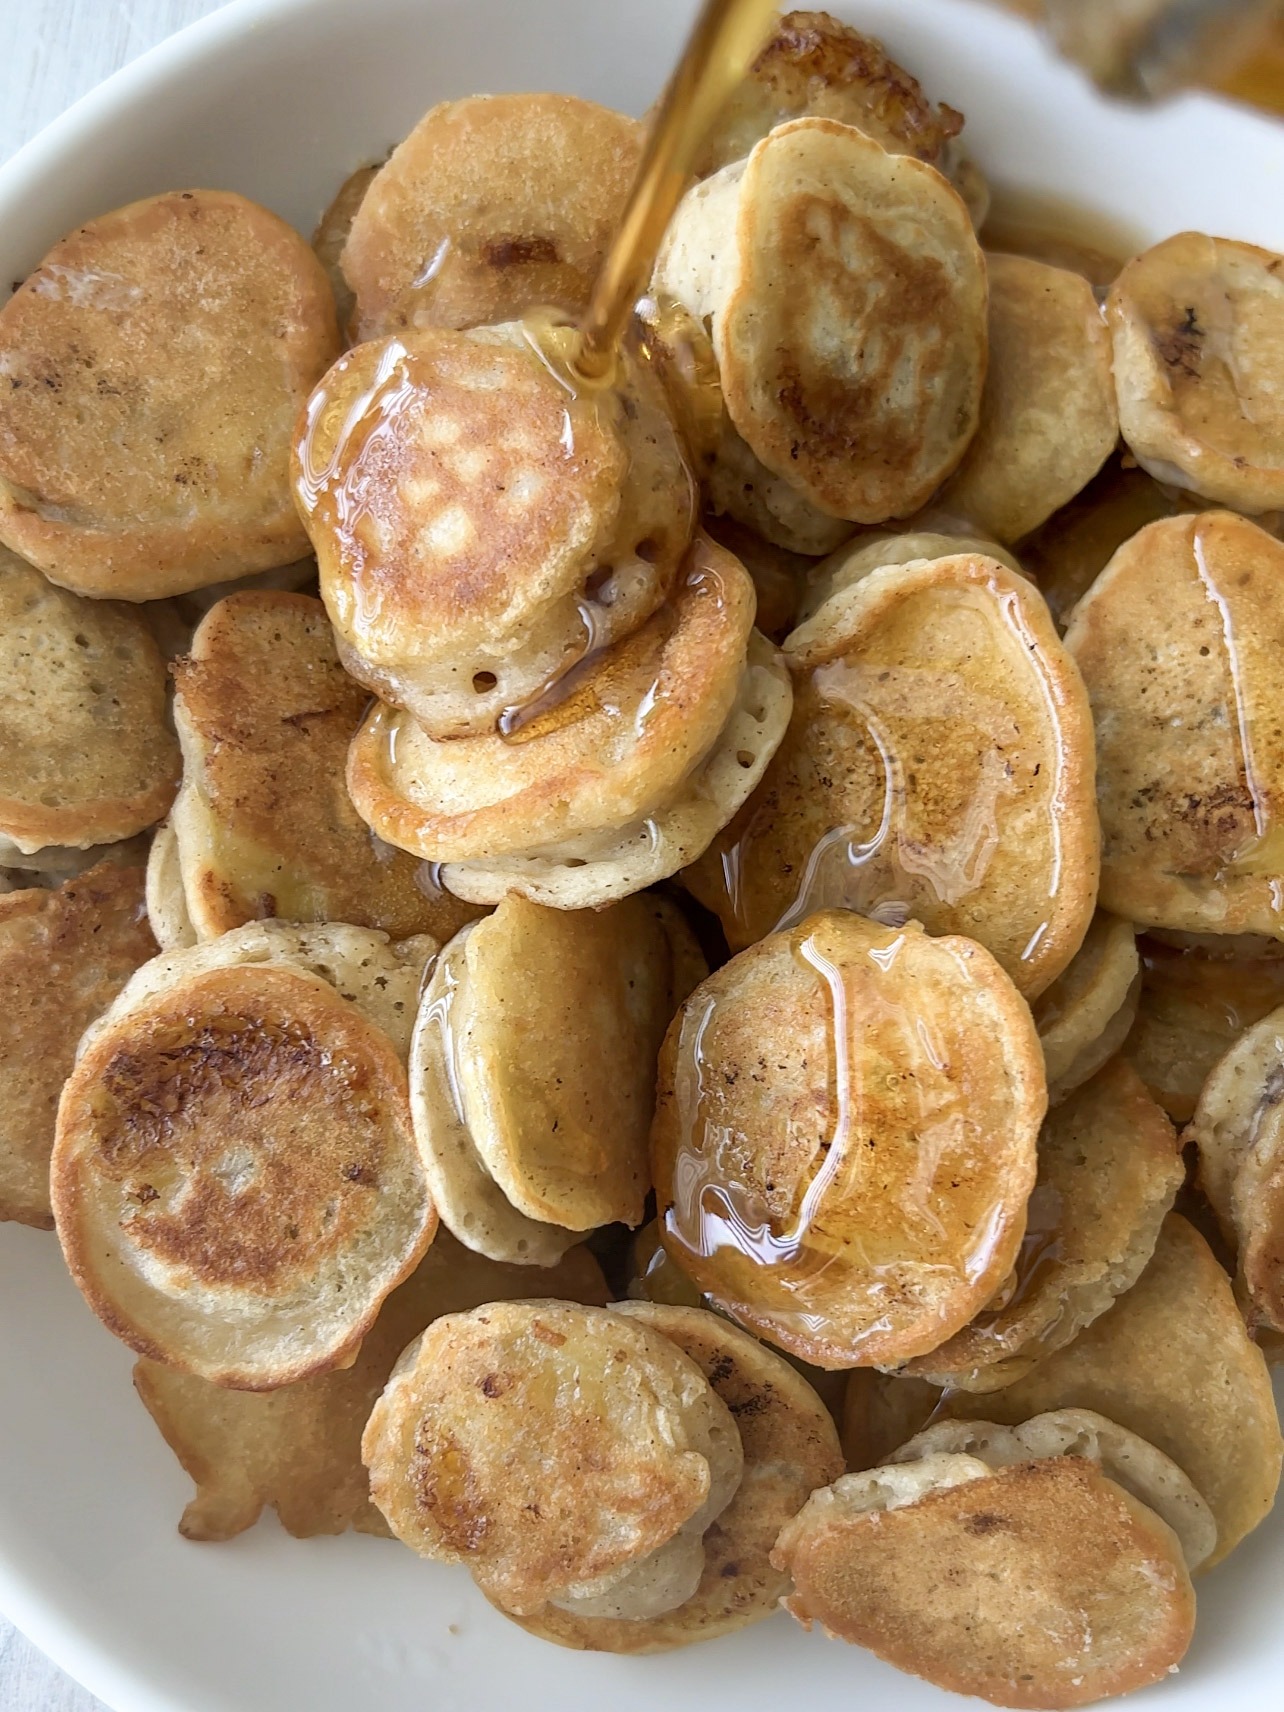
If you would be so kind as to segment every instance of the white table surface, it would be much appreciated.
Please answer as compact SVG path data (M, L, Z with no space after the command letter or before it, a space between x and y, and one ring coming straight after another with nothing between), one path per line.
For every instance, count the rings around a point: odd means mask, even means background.
M88 89L159 40L218 6L221 0L0 0L4 52L0 54L0 160L7 159L20 145ZM103 1712L102 1705L58 1670L0 1615L0 1712Z

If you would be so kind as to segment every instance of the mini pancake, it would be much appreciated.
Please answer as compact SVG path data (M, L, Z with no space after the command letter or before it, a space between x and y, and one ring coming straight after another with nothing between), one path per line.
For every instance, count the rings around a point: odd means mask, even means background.
M611 1311L626 1316L667 1337L696 1362L735 1419L744 1447L744 1473L734 1499L704 1534L705 1568L696 1592L677 1609L647 1621L584 1618L549 1605L537 1616L518 1619L529 1632L571 1648L636 1655L664 1651L727 1634L773 1614L789 1581L768 1562L777 1534L816 1488L842 1473L842 1457L832 1419L810 1385L782 1358L718 1316L697 1308L629 1302L614 1304Z
M689 1598L703 1570L703 1532L727 1506L740 1482L744 1457L734 1419L695 1361L659 1332L625 1315L563 1302L497 1303L435 1321L404 1354L370 1418L362 1444L374 1499L396 1536L423 1556L466 1565L489 1599L518 1616L538 1614L546 1605L639 1597L649 1561L681 1535L695 1577L671 1606Z
M442 1231L412 1275L388 1297L352 1366L265 1393L231 1391L143 1358L134 1367L134 1388L198 1490L183 1512L178 1531L190 1540L226 1541L254 1524L264 1507L273 1507L287 1532L301 1538L347 1530L387 1536L387 1524L369 1499L369 1480L360 1455L360 1436L402 1350L433 1320L496 1300L546 1294L550 1289L571 1300L604 1306L608 1296L599 1265L584 1246L573 1247L558 1266L548 1269L506 1267L471 1253Z
M950 1392L941 1401L943 1415L1015 1424L1051 1409L1092 1409L1159 1448L1184 1471L1211 1507L1218 1524L1218 1546L1205 1568L1220 1561L1269 1514L1279 1482L1283 1447L1266 1361L1247 1335L1229 1280L1204 1241L1184 1219L1170 1213L1149 1264L1134 1287L1065 1348L1050 1355L1029 1374L1003 1390L981 1394Z
M381 168L355 213L340 265L356 297L356 335L364 340L394 330L430 326L462 328L510 320L542 304L574 313L583 308L621 215L641 156L643 128L636 120L576 97L553 94L511 94L468 98L433 106Z
M265 591L230 595L213 608L197 629L189 655L176 664L175 718L184 754L183 784L171 815L184 893L191 920L201 938L212 938L252 920L279 916L297 922L342 922L385 931L398 940L424 931L445 940L478 911L445 893L421 862L374 839L349 800L344 781L348 746L370 700L339 664L323 605L309 596Z
M352 326L356 303L355 296L342 270L341 257L349 237L353 221L370 185L384 163L371 163L358 168L345 179L322 215L311 240L313 250L325 270L334 294L340 332L346 335Z
M310 398L293 457L295 494L318 557L322 590L345 668L382 698L409 709L432 737L480 735L536 697L588 652L624 639L653 613L669 595L695 524L695 492L660 383L641 362L625 355L616 387L574 395L554 368L573 334L569 326L545 325L543 354L523 323L467 331L425 329L361 345L337 362Z
M778 644L795 627L806 574L811 569L811 561L803 555L772 544L759 536L751 529L729 517L707 515L701 525L714 541L739 560L753 580L757 599L755 622L757 630Z
M197 935L190 916L184 891L176 836L168 821L158 827L153 837L146 867L146 907L152 933L159 948L165 952L191 947L197 943Z
M0 311L0 365L10 381L0 401L0 538L62 585L84 594L143 602L298 560L308 545L288 488L289 445L296 417L309 391L340 349L333 300L323 269L302 238L269 211L230 192L198 190L159 195L104 214L61 240Z
M720 917L733 950L818 908L839 905L897 923L913 917L933 932L965 934L985 944L1028 998L1039 994L1066 967L1085 935L1096 901L1098 852L1091 720L1082 682L1057 638L1044 605L1027 582L990 558L969 554L878 569L840 591L789 638L785 650L796 684L792 724L757 793L684 881Z
M1071 1708L1160 1681L1179 1665L1192 1637L1196 1602L1179 1542L1167 1524L1083 1457L1056 1456L992 1470L984 1460L957 1453L924 1456L915 1462L846 1476L814 1496L782 1533L772 1559L796 1584L785 1607L807 1627L817 1620L829 1635L865 1646L891 1663L942 1688L1010 1707Z
M1163 241L1127 264L1112 287L1105 307L1114 346L1114 368L1123 436L1137 461L1157 479L1194 491L1210 501L1247 512L1262 512L1284 506L1284 411L1275 382L1284 353L1284 259L1252 245L1188 231Z
M987 1393L1022 1377L1051 1352L1063 1347L1134 1285L1150 1259L1185 1172L1172 1123L1151 1099L1134 1071L1117 1059L1050 1111L1038 1143L1038 1179L1028 1205L1025 1236L1014 1270L993 1300L961 1332L902 1370L940 1385Z
M1244 519L1225 512L1156 521L1123 546L1076 608L1065 639L1087 685L1097 732L1102 838L1101 905L1136 923L1194 932L1259 933L1284 939L1284 733L1277 716L1284 689L1284 606L1278 595L1284 572L1284 546Z
M416 1267L437 1225L413 1138L403 1065L389 1036L323 978L284 958L245 962L221 942L157 959L143 968L85 1040L60 1102L51 1170L53 1208L71 1276L103 1322L141 1355L213 1382L249 1390L271 1389L345 1364L373 1323L382 1300ZM272 939L257 923L241 936Z
M1019 540L1077 494L1097 472L1117 444L1118 421L1111 364L1111 343L1092 288L1080 275L1017 255L987 255L989 358L978 429L940 500L1004 542Z
M1245 1032L1208 1074L1187 1137L1199 1148L1199 1181L1226 1235L1237 1244L1239 1281L1247 1299L1250 1328L1284 1332L1284 1009L1281 1005Z
M894 931L845 911L826 911L741 953L695 990L669 1029L660 1058L652 1151L657 1198L667 1250L716 1306L776 1345L825 1369L899 1362L937 1347L985 1306L1017 1261L1036 1170L1036 1138L1046 1103L1041 1056L1028 1009L987 951L962 938L929 939L916 924Z
M49 1159L59 1096L84 1029L110 1003L133 971L156 951L143 909L143 870L103 863L53 889L17 889L0 896L0 1220L10 1219L44 1229L53 1228L49 1184Z
M917 1378L861 1367L847 1372L840 1421L840 1433L848 1470L856 1472L876 1468L892 1459L892 1454L931 1421L942 1401L941 1388Z
M922 560L936 560L962 554L977 555L998 561L1015 574L1024 575L1021 565L1009 550L997 543L972 536L924 528L912 528L902 533L870 535L864 532L810 568L798 623L811 620L833 595L864 579L872 571Z
M659 254L652 287L659 296L677 299L698 321L708 317L728 419L759 462L824 514L870 524L913 513L958 465L978 422L987 351L985 266L964 204L937 171L910 157L890 154L862 133L829 119L798 119L777 127L748 156L692 188L680 206Z
M1081 946L1062 974L1042 993L1032 1007L1044 1055L1050 1098L1054 1103L1096 1074L1121 1049L1136 1017L1141 987L1141 968L1133 926L1100 910L1094 917Z
M87 601L56 587L31 566L0 547L0 861L7 847L30 854L52 844L82 848L127 838L161 818L171 802L180 775L178 749L167 722L164 663L144 619L120 605Z

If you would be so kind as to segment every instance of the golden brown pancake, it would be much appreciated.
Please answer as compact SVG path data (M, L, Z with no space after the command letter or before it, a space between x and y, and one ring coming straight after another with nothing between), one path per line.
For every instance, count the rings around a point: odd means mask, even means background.
M345 336L351 331L356 304L354 293L342 271L341 257L351 231L352 223L369 187L383 163L372 163L360 167L347 176L324 211L312 236L312 249L325 270L334 294L340 330Z
M1050 1111L1038 1142L1038 1180L1028 1203L1025 1235L1015 1267L995 1298L959 1333L901 1370L939 1385L988 1392L1012 1383L1071 1340L1133 1286L1153 1254L1162 1223L1186 1174L1173 1127L1130 1067L1117 1059Z
M701 1528L688 1541L698 1577L703 1568L702 1533L731 1500L740 1481L743 1456L734 1419L697 1364L668 1339L636 1319L562 1301L495 1304L436 1320L403 1355L366 1428L362 1454L371 1474L371 1494L396 1536L424 1556L466 1565L486 1595L514 1615L534 1615L551 1603L589 1603L613 1590L622 1600L625 1583L689 1526Z
M433 106L380 170L357 209L342 257L342 270L356 297L356 333L362 340L394 330L432 326L461 328L508 321L541 304L575 312L584 306L625 203L641 155L642 128L636 120L575 97L552 94L509 94L468 98Z
M1112 286L1107 302L1122 432L1133 455L1155 478L1193 491L1212 502L1252 513L1284 506L1284 408L1278 396L1277 376L1284 352L1284 259L1252 245L1188 231L1165 240L1128 263Z
M442 1231L412 1275L388 1297L352 1366L265 1393L235 1392L142 1358L134 1367L135 1389L198 1490L183 1512L178 1529L189 1540L226 1540L252 1526L265 1506L275 1510L285 1530L300 1539L349 1529L387 1536L387 1524L369 1499L369 1479L360 1455L360 1435L400 1353L432 1320L495 1300L545 1294L550 1288L569 1300L604 1306L608 1296L599 1265L583 1245L572 1249L558 1266L548 1269L506 1267L471 1253Z
M150 992L148 969L88 1039L62 1093L51 1169L54 1215L71 1274L100 1319L139 1354L216 1383L251 1390L271 1389L343 1365L372 1326L382 1300L413 1270L432 1240L437 1220L415 1149L403 1066L388 1036L317 974L274 963L214 967L183 977L181 960L201 957L199 948L170 956L179 971Z
M143 870L103 863L53 889L18 889L0 897L0 1217L47 1229L53 1228L49 1183L49 1160L59 1095L84 1029L110 1003L133 971L156 951L143 906Z
M1161 1680L1180 1663L1192 1637L1196 1603L1179 1542L1169 1526L1084 1458L1062 1455L993 1469L976 1456L946 1453L843 1478L814 1496L782 1533L772 1559L796 1584L785 1607L807 1627L817 1621L828 1634L867 1647L889 1662L946 1690L974 1695L1004 1707L1073 1708Z
M126 838L157 821L167 810L178 781L180 756L166 717L165 665L143 618L118 604L86 601L52 585L34 568L0 547L0 861L8 848L32 854L51 844L83 848Z
M978 428L959 467L942 494L940 502L974 521L979 528L1006 542L1018 541L1075 496L1098 471L1119 438L1109 338L1092 287L1080 275L1021 256L987 255L989 358Z
M411 712L432 737L480 735L532 700L587 653L624 639L656 610L670 592L695 522L695 493L660 383L641 362L625 354L617 386L574 397L554 366L572 336L568 326L546 326L547 355L536 349L529 328L511 323L464 333L429 328L361 345L335 364L310 399L294 455L295 493L320 563L322 589L344 664L368 688Z
M894 923L916 918L932 932L962 933L985 944L1028 998L1040 992L1066 967L1084 937L1097 897L1097 841L1091 722L1082 684L1034 590L995 560L968 554L876 570L835 594L786 644L796 686L792 724L757 793L683 881L719 917L734 949L819 907L839 905Z
M64 586L89 595L147 601L298 560L308 546L288 489L289 446L299 408L339 348L333 300L323 269L302 238L269 211L228 191L193 190L150 197L94 219L59 241L0 311L0 364L9 382L0 401L0 538Z
M1027 1007L985 949L962 938L930 939L914 924L894 931L845 911L826 911L741 953L695 990L670 1028L661 1055L652 1143L655 1186L667 1250L715 1305L770 1342L825 1368L900 1362L939 1346L985 1305L1017 1261L1035 1175L1037 1132L1046 1104L1041 1055Z
M1087 685L1097 731L1099 800L1103 842L1101 898L1102 906L1136 923L1194 932L1284 934L1284 732L1277 714L1284 691L1284 606L1277 595L1284 572L1284 546L1241 517L1216 512L1157 521L1125 543L1076 608L1065 641Z
M647 1302L614 1303L612 1309L666 1336L695 1361L735 1419L744 1448L744 1472L735 1498L704 1534L705 1568L696 1592L675 1610L649 1620L587 1618L550 1606L536 1616L519 1619L526 1630L569 1648L644 1655L716 1638L772 1615L789 1582L772 1567L768 1557L780 1529L816 1489L842 1472L842 1457L832 1419L811 1387L781 1357L723 1319L696 1307L662 1306Z
M175 717L184 752L183 784L171 815L187 908L199 937L211 938L256 919L278 917L297 922L343 922L381 930L398 939L425 932L444 940L479 912L443 890L425 864L376 840L350 804L344 780L348 746L368 704L368 695L341 669L323 606L310 596L265 591L233 594L217 604L195 631L190 655L177 663Z
M760 463L813 506L830 517L873 523L915 512L958 465L978 422L987 346L985 266L964 203L935 170L831 119L798 119L777 127L742 161L726 167L688 192L673 221L657 261L653 290L680 303L699 321L708 317L729 421ZM716 509L730 508L716 493Z
M1044 1055L1050 1099L1054 1103L1097 1073L1122 1047L1136 1018L1141 988L1141 969L1133 926L1100 910L1094 917L1080 948L1062 974L1042 993L1032 1007Z

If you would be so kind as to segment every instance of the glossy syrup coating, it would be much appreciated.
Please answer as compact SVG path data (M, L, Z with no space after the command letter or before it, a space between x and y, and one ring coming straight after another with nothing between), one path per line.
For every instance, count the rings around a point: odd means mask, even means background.
M1028 1009L983 948L962 938L929 939L916 925L890 930L848 912L828 910L743 952L696 989L669 1030L660 1061L652 1162L666 1249L714 1304L771 1342L824 1368L895 1362L929 1351L965 1324L992 1297L1017 1260L1035 1175L1037 1129L1047 1104L1041 1057Z

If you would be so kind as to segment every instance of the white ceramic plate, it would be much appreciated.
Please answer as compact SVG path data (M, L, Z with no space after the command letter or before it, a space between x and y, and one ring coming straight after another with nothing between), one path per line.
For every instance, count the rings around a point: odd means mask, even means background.
M71 1673L120 1712L442 1712L512 1703L564 1712L776 1712L800 1701L927 1712L961 1704L852 1649L804 1635L783 1616L726 1640L657 1659L633 1661L568 1653L532 1639L491 1612L462 1573L424 1564L390 1543L355 1536L296 1544L269 1519L226 1546L185 1543L175 1526L191 1488L131 1391L129 1354L98 1325L67 1280L54 1237L0 1226L0 1606ZM484 89L565 89L641 112L659 89L693 9L693 0L240 0L156 49L88 97L0 170L0 280L19 279L74 222L143 194L188 185L234 188L267 203L307 233L346 171L396 141L434 100ZM1151 241L1188 225L1284 248L1284 128L1197 97L1148 118L1103 106L1017 26L963 0L850 0L833 8L877 32L934 93L968 113L967 138L983 166L1010 182L1096 206ZM1284 1510L1201 1587L1198 1637L1180 1677L1146 1698L1175 1712L1278 1712L1284 1692Z

